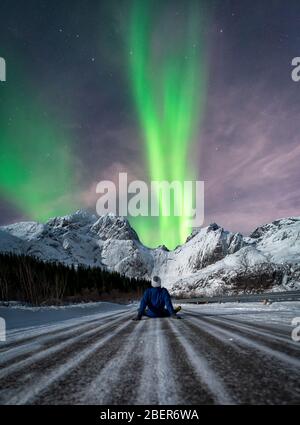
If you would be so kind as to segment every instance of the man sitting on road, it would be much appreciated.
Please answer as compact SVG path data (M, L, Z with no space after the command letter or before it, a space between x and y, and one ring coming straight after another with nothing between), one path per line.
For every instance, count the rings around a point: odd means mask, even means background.
M143 315L151 318L164 317L170 317L180 319L181 317L176 314L181 310L180 306L174 309L172 303L170 295L167 289L161 287L161 280L159 276L154 276L151 283L152 287L146 290L141 301L137 316L133 320L140 321Z

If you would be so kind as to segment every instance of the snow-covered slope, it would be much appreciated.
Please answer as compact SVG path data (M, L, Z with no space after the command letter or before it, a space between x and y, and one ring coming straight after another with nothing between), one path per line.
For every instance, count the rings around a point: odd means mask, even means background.
M257 247L268 255L270 260L279 263L283 263L287 262L291 264L300 262L300 217L294 217L290 218L278 220L258 228L250 236L255 240Z
M159 274L168 286L177 281L182 276L190 275L223 258L239 250L245 243L241 234L228 232L214 223L213 224L205 228L199 230L195 230L185 243L174 250L169 252L160 248L153 251L154 263L153 274Z
M155 249L149 249L141 243L136 233L125 218L109 214L99 217L84 211L77 211L76 213L63 217L56 217L43 224L32 222L24 222L0 227L0 251L31 255L46 261L57 261L66 264L83 264L89 266L98 266L130 276L149 278L155 274L161 275L165 286L177 294L213 294L223 292L232 292L297 287L300 277L300 218L282 219L258 228L248 237L244 237L240 234L229 232L215 224L194 231L184 244L171 251L162 246Z
M21 254L25 251L26 251L26 242L15 236L13 234L0 229L0 251L4 253L8 253Z
M131 276L147 276L151 274L152 258L147 249L140 243L137 235L125 218L115 216L111 214L98 218L85 211L77 211L76 213L62 217L56 217L43 224L24 222L0 227L0 251L9 251L9 238L13 238L11 241L12 251L16 252L16 247L23 247L18 251L47 261L57 261L68 265L75 264L81 264L89 266L97 266L110 269Z
M258 228L247 238L243 238L244 245L240 250L209 266L178 280L172 287L173 292L178 295L192 294L197 295L216 295L222 293L250 292L254 291L300 289L300 217L294 217L275 221Z

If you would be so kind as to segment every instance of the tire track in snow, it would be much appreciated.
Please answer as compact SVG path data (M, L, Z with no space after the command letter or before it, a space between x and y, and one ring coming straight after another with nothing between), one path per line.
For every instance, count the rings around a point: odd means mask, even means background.
M57 337L44 332L37 339L37 343L42 343L41 351L37 353L37 347L33 348L32 358L10 364L4 371L11 367L15 367L1 381L0 403L15 404L80 404L84 403L135 404L209 404L214 402L220 404L244 403L242 404L271 404L300 403L299 369L283 360L283 355L300 363L297 358L290 356L280 351L285 346L284 335L277 335L276 348L269 346L271 338L266 330L254 328L257 332L252 331L250 323L244 325L226 318L225 324L222 316L207 316L187 309L183 314L184 320L162 319L145 319L135 324L130 320L132 311L117 313L117 317L100 318L95 325L95 320L81 323L81 329L60 326ZM275 350L281 357L281 361L272 355ZM20 349L27 346L21 343L16 349Z
M49 356L60 352L71 346L75 343L79 342L84 338L92 336L100 331L104 331L108 328L115 324L117 324L122 321L122 318L118 318L110 322L104 324L100 324L85 332L70 338L67 338L61 342L61 341L58 342L54 340L54 344L48 348L42 346L40 351L22 360L18 360L10 365L4 368L0 372L0 379L2 379L8 375L19 370L19 369L27 367L39 361L49 357Z
M143 363L143 367L139 381L138 395L136 399L131 401L135 404L152 404L163 405L180 403L174 379L174 370L171 365L169 359L169 347L167 344L166 331L163 325L169 320L165 318L158 318L154 319L145 319L145 341L141 352Z
M157 335L155 331L155 327L158 319L142 319L145 323L145 342L143 345L141 354L143 362L143 367L139 381L136 401L135 404L159 404L157 393L155 390L155 387L157 383L156 372L156 362L158 361L157 354L156 346L157 342Z
M15 347L19 347L21 344L25 344L36 340L36 339L45 335L52 336L54 337L69 330L74 330L79 329L83 326L89 324L98 323L100 319L109 322L112 318L128 314L128 311L121 311L117 312L104 314L96 314L92 316L86 316L78 318L65 320L65 321L54 324L37 326L39 327L19 329L16 331L7 331L7 340L3 347L0 350L0 354L6 351Z
M247 336L242 336L238 330L230 328L231 327L221 321L219 324L211 323L211 319L203 320L196 316L194 320L198 320L202 325L202 329L205 328L213 333L215 331L219 336L220 334L229 339L233 339L242 346L246 346L264 353L271 357L276 359L283 363L298 369L300 369L300 360L285 353L272 348L259 341L259 343Z
M27 388L22 388L18 391L14 391L8 399L5 404L26 404L31 402L43 391L53 383L64 376L67 373L85 361L101 347L117 336L129 326L129 322L127 321L112 331L114 332L102 337L99 341L98 341L81 350L76 354L66 359L66 362L56 366L52 371L50 371L45 375L37 379L35 379L30 388L30 392Z
M192 334L198 337L194 343L198 350L202 351L207 358L209 358L214 370L222 377L224 383L230 391L241 404L283 404L283 400L289 401L289 403L299 403L300 399L299 386L299 381L300 375L297 370L286 367L275 360L246 345L238 345L234 334L228 335L224 335L221 329L211 328L207 322L198 318L189 317L185 322L191 330Z
M159 361L158 364L158 384L159 396L160 404L180 404L181 400L178 390L180 387L180 378L177 374L177 369L170 361L170 353L171 347L169 343L169 338L167 338L167 334L166 330L163 326L163 324L167 324L171 319L158 319L157 340L157 348Z
M136 357L132 351L125 362L122 357L126 357L129 350L128 344L135 339L134 334L138 330L131 320L127 318L128 327L123 330L117 337L112 339L95 351L92 355L54 382L48 387L38 396L33 401L34 404L83 404L83 399L88 404L97 404L96 398L101 401L102 397L99 391L95 392L90 389L92 384L100 375L112 386L104 389L107 391L110 389L110 399L109 404L126 404L132 392L134 397L133 377L138 380L139 372L142 366L136 362ZM55 395L60 392L59 400ZM125 364L119 368L120 362ZM89 397L93 398L93 401L89 401ZM99 390L102 388L101 381ZM107 371L102 375L103 370ZM133 356L134 364L132 361Z
M190 364L194 369L199 378L208 389L211 393L214 399L216 404L236 404L232 397L228 394L227 390L224 386L222 381L209 364L206 358L199 353L199 351L196 351L191 343L187 338L182 331L183 325L176 326L175 326L174 322L169 321L170 325L173 331L174 335L176 335L178 341L184 349L187 357ZM181 327L181 333L179 330L179 326Z
M128 379L131 380L131 385L134 386L134 381L138 379L135 368L135 351L138 347L141 336L145 329L145 320L137 324L132 323L133 327L131 333L127 335L126 339L120 347L118 351L114 352L110 358L93 381L87 386L89 387L81 392L81 397L79 393L80 404L118 404L127 399L129 395L130 390L126 384ZM101 356L100 352L97 357Z
M217 324L239 333L246 336L254 338L254 336L257 341L261 341L263 344L270 345L274 348L276 347L282 352L293 357L296 357L300 355L300 348L298 343L292 340L291 333L284 338L284 337L256 329L256 327L249 324L241 325L243 324L233 322L232 320L223 319L219 318L210 318L210 323Z
M290 329L290 326L285 323L276 324L276 329L274 326L274 322L272 326L272 324L267 324L261 321L256 321L252 320L252 321L247 320L238 319L237 320L235 316L226 316L212 315L208 317L215 318L221 317L233 323L234 323L242 325L246 325L250 326L267 334L267 335L270 334L275 336L279 338L286 338L289 333ZM230 317L235 317L234 320Z
M73 327L67 326L67 330L61 329L57 331L48 333L48 331L40 335L36 338L32 337L29 342L24 343L16 344L11 348L5 349L1 352L0 363L1 367L5 368L10 366L10 361L18 359L18 361L25 360L29 356L33 354L42 350L44 345L50 344L53 341L57 343L58 339L61 344L65 340L69 340L69 336L75 337L76 335L80 335L84 332L94 329L99 328L99 324L100 318L80 325L76 325ZM101 326L109 325L112 323L111 318L107 318ZM112 316L119 318L120 314Z
M222 315L218 316L214 315L204 315L200 313L197 313L192 310L187 310L189 314L200 319L209 321L217 322L221 324L222 326L227 324L234 328L238 329L248 334L255 334L263 338L270 339L274 342L275 340L281 343L281 349L286 344L291 346L291 348L297 348L298 344L291 339L291 328L288 326L286 332L278 332L273 328L268 327L256 322L249 322L237 320L229 319Z

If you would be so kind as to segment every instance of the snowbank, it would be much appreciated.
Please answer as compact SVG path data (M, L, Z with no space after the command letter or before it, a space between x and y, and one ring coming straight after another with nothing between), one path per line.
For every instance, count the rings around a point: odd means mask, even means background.
M8 331L10 330L23 329L31 327L35 327L54 324L70 320L84 318L85 320L88 316L101 318L122 311L127 311L133 308L133 305L122 305L106 302L96 302L94 303L86 303L73 305L63 306L37 307L29 307L16 304L8 307L0 306L0 316L6 320L6 326Z

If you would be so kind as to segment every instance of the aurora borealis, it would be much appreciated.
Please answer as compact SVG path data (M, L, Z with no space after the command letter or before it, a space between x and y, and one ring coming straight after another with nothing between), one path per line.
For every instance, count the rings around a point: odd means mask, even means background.
M52 216L70 213L82 207L94 213L97 199L96 184L101 180L117 181L118 173L127 172L128 180L205 181L205 224L215 222L231 230L246 233L258 225L283 217L299 215L299 167L300 153L298 136L300 132L299 107L299 85L291 80L291 59L299 55L299 24L300 6L298 0L268 2L228 0L111 0L93 1L2 0L0 6L0 56L6 60L7 81L0 84L0 225L22 220L46 220ZM172 248L183 241L189 233L186 223L186 215L179 217L128 217L145 244L153 247L162 244Z
M40 105L34 95L18 84L19 78L11 75L10 84L2 88L2 97L0 123L2 129L1 138L1 165L0 170L1 192L13 205L21 210L31 219L43 221L59 213L67 214L73 206L70 201L75 185L74 176L72 172L72 159L71 142L59 129L59 125L48 115L44 105Z
M130 74L135 101L146 147L147 162L151 181L182 182L195 179L195 164L189 160L189 146L195 139L201 116L200 112L205 90L205 70L202 35L201 31L204 20L199 10L199 2L190 1L185 18L181 24L181 31L175 38L168 17L163 17L162 22L158 25L157 13L161 9L156 2L157 9L149 2L134 1L131 17L129 36L130 62ZM178 216L172 215L168 217L161 214L159 218L159 241L172 248L184 241L190 232L187 222L189 214L182 205L182 214ZM141 236L148 244L156 244L151 239L151 231L144 227L142 222L138 229ZM160 192L157 196L162 210L166 201ZM155 38L160 39L159 50L155 46ZM176 201L173 196L172 202Z

